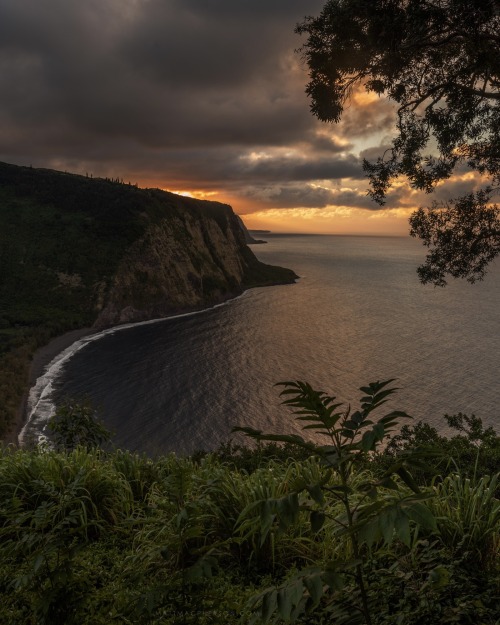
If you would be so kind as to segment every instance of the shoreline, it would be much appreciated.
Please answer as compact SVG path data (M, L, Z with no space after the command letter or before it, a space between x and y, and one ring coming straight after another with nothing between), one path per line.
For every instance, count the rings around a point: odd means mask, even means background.
M101 333L105 330L117 329L121 326L130 326L126 322L104 328L89 327L73 330L53 338L45 345L37 349L33 355L30 365L26 389L24 393L15 419L11 425L11 429L3 438L0 444L9 445L19 448L18 437L27 422L27 403L30 390L35 385L37 380L56 356L68 348L77 341L88 336ZM240 293L234 294L211 306L204 306L174 311L163 317L157 317L152 319L133 322L131 325L161 321L175 317L200 313L229 302L241 296L246 292L254 288L294 284L299 277L295 275L292 282L277 282L272 284L249 286Z
M39 348L35 353L31 362L28 383L30 388L35 384L37 379L43 374L44 370L57 355L69 347L75 342L80 339L100 331L93 328L77 329L55 337L47 344Z
M98 332L95 328L82 328L67 332L52 339L45 345L37 349L34 354L30 364L26 389L24 393L15 419L9 432L4 437L2 442L6 445L13 445L19 448L18 437L22 429L26 423L27 413L26 415L27 403L30 389L33 387L39 377L43 374L45 369L57 355L69 347L75 342L80 339Z

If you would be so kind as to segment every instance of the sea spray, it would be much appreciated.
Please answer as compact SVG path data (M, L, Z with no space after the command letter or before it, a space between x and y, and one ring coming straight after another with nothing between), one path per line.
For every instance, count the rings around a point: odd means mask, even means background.
M65 366L74 355L88 345L106 336L131 328L164 322L170 320L197 315L229 304L235 299L239 299L247 295L248 291L234 298L215 305L211 307L167 317L138 322L124 324L103 330L79 339L61 352L45 366L42 375L37 378L34 385L29 390L26 407L26 422L18 436L18 444L22 447L28 443L41 444L47 440L46 429L49 419L55 412L56 408L53 398L54 385L57 378L63 371Z

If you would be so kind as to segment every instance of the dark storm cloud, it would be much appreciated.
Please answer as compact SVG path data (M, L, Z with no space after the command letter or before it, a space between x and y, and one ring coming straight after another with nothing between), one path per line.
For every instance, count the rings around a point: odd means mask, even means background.
M311 208L344 207L363 209L371 211L381 210L380 206L371 200L361 182L359 189L329 188L313 184L306 184L286 183L281 185L267 186L263 185L256 187L245 188L241 193L248 198L257 201L262 205L274 208ZM388 200L386 208L404 207L404 200L402 191L396 191Z
M288 192L290 201L299 194L287 185L325 179L363 178L359 160L346 152L352 147L317 131L325 128L311 116L304 90L307 74L299 69L294 49L302 42L293 31L297 21L322 9L323 0L87 0L83 2L64 0L0 0L0 160L106 175L118 175L130 180L156 180L158 186L228 190L237 195L239 188L282 185L280 206ZM378 107L351 115L359 135L362 124L380 124L387 112ZM312 205L314 196L323 206L326 196L305 188L304 206ZM253 152L265 154L262 158L251 158ZM289 145L290 154L282 153Z
M318 133L314 134L312 132L308 138L308 142L311 148L316 151L332 153L333 152L345 152L350 150L353 148L352 144L346 143L341 143L338 139L322 133Z
M276 71L280 66L282 52L293 41L294 16L301 17L301 9L306 3L279 1L261 2L245 1L241 2L177 0L149 0L146 11L142 12L134 23L133 30L124 37L122 48L125 57L131 65L174 86L191 87L197 91L202 87L215 88L247 84L250 79L279 78Z
M265 187L245 189L245 195L250 198L258 200L262 204L275 208L324 208L328 206L338 206L371 209L370 201L366 194L361 192L330 189L313 185L304 185L291 184L275 187Z
M340 157L311 156L307 159L299 156L277 156L258 158L242 157L236 147L223 150L179 150L166 152L163 156L163 160L168 163L168 168L175 179L186 185L192 180L189 171L190 164L194 162L198 163L196 181L193 188L209 190L218 188L222 179L226 188L234 192L242 185L266 185L277 182L306 182L318 180L354 177L362 178L362 171L358 160L352 156ZM155 165L150 160L149 152L144 151L141 167L144 171L150 170Z
M280 158L265 159L249 166L242 171L243 175L249 176L254 180L289 180L302 181L319 180L355 177L361 177L361 169L358 160L350 156L345 158L310 158L306 159Z

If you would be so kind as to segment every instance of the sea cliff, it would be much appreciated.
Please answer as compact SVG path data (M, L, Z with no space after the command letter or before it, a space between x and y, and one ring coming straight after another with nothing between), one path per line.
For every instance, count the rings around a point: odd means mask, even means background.
M28 373L33 354L55 336L80 328L101 329L119 324L156 318L209 306L235 296L249 287L293 282L296 277L291 270L261 264L246 245L243 230L230 206L181 196L156 189L141 189L119 180L99 179L49 170L0 163L0 372L0 438L10 440L19 426L19 408L28 383Z

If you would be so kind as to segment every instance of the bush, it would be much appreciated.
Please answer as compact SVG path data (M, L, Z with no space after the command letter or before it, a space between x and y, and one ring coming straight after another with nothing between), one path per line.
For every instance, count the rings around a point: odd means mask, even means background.
M88 450L101 447L111 440L112 435L99 420L96 412L88 402L78 403L72 400L68 400L56 409L56 413L49 419L48 428L51 433L51 440L56 450L63 451L72 451L78 447L82 447Z

